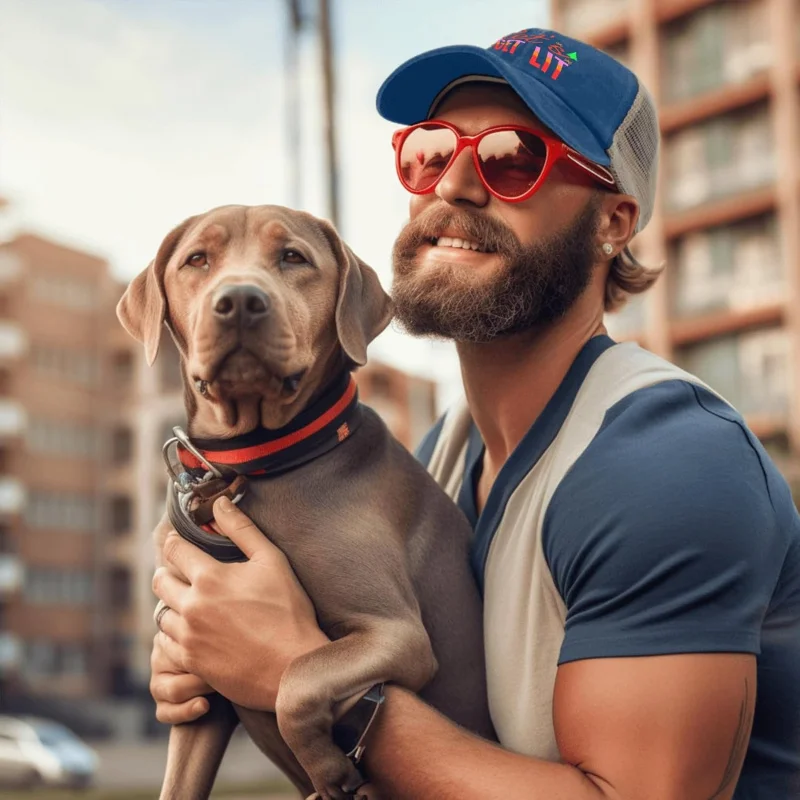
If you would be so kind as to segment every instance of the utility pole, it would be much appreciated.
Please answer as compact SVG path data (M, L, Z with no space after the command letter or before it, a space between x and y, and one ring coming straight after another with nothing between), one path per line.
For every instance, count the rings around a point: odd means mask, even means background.
M338 165L336 150L335 98L335 89L331 24L329 0L318 0L318 21L321 44L325 141L325 146L328 164L328 178L327 182L328 210L331 222L338 228L339 224Z
M298 54L300 46L300 36L303 26L303 19L300 0L287 0L288 24L289 32L285 46L285 78L287 134L290 166L288 179L289 189L289 206L299 209L302 205L302 147L301 133L299 63Z

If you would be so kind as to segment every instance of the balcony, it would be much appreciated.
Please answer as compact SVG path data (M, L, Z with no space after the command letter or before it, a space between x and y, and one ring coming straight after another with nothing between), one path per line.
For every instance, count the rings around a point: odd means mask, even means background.
M0 554L0 594L9 594L16 591L21 588L24 577L24 572L22 563L18 556L11 554Z
M706 382L743 414L762 420L783 418L788 411L790 387L789 339L785 331L779 328L769 328L720 338L679 349L675 355L679 365Z
M692 124L755 104L768 98L770 94L770 79L768 74L759 74L744 82L733 86L728 85L716 88L697 96L675 102L669 103L662 108L659 116L661 131L665 135Z
M11 671L19 667L22 661L22 645L20 640L16 635L5 632L0 632L0 674Z
M769 38L769 24L766 0L757 0L747 3L715 3L680 18L667 26L663 39L661 74L662 78L661 93L663 103L675 102L703 94L722 86L746 82L754 76L764 73L774 64L775 52Z
M22 261L16 254L6 250L0 250L0 286L4 286L12 283L18 279L22 273L23 267Z
M627 37L629 28L628 13L630 9L630 0L607 0L601 3L596 0L564 0L561 11L561 29L569 35L587 39L596 47L606 47L616 43Z
M682 212L711 202L770 187L777 175L771 120L765 104L753 109L741 110L682 130L667 139L664 150L666 174L664 202L668 213Z
M14 478L6 477L0 477L0 516L12 515L16 515L21 513L25 507L26 495L25 489L21 482Z
M787 289L776 219L773 215L766 215L737 224L721 226L688 234L677 241L670 254L671 282L670 315L674 318L683 319L708 315L726 311L737 313L782 305Z
M19 358L26 352L28 344L26 335L22 328L16 324L8 322L0 322L0 361Z
M13 401L7 400L0 400L0 439L4 439L21 435L25 430L27 422L27 415L24 408L19 404Z

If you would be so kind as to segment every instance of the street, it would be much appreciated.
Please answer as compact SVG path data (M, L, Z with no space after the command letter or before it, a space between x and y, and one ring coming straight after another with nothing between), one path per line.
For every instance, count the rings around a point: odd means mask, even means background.
M167 743L166 739L153 742L100 744L94 746L100 760L96 783L98 789L156 789L160 787L166 763ZM240 733L235 735L224 757L217 779L217 785L231 786L239 784L248 786L277 782L282 778L281 773L255 746L248 737Z

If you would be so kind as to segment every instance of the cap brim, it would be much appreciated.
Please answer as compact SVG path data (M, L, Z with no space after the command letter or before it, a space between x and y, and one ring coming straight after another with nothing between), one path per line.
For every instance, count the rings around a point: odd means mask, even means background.
M395 70L384 82L377 95L377 111L387 120L405 125L415 124L429 118L433 104L446 88L461 78L469 76L499 78L507 82L537 118L567 144L595 163L608 166L610 158L594 134L579 116L542 82L533 76L526 78L520 70L508 64L507 60L489 50L469 45L455 45L432 50L410 59Z

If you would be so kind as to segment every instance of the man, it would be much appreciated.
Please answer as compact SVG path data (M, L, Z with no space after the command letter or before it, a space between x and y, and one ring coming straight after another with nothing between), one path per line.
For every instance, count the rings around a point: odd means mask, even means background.
M411 332L456 340L467 401L448 412L426 439L418 453L476 527L472 561L484 594L489 697L501 748L465 734L404 690L391 686L366 740L365 770L389 798L679 799L800 797L800 522L785 482L737 413L695 378L632 345L616 345L605 335L603 313L656 279L631 256L627 243L647 223L653 207L658 143L657 118L649 96L633 74L604 54L552 31L525 29L484 50L460 45L426 53L404 64L385 82L377 101L381 114L410 127L394 136L399 179L412 194L409 222L396 243L394 295L400 320ZM174 536L164 549L174 577L160 569L153 585L169 607L154 647L152 688L162 722L191 720L204 712L210 685L244 705L272 709L282 671L292 659L326 641L284 558L229 504L218 507L220 526L253 558L244 564L222 566Z

